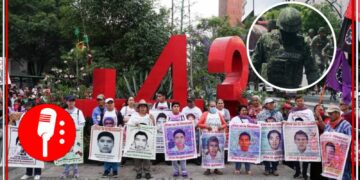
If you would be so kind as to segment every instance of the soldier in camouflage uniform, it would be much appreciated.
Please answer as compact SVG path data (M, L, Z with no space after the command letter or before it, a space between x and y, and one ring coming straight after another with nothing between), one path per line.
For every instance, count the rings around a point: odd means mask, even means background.
M305 41L310 47L313 37L314 39L315 34L315 30L311 28L312 29L309 29L307 36L305 37Z
M329 41L326 45L322 50L322 55L325 59L324 58L325 62L325 68L326 70L329 66L331 60L333 56L334 51L334 47L333 40L331 35L330 35L328 36L327 37L327 38Z
M329 40L326 35L325 29L324 27L320 27L318 31L318 35L315 36L312 41L311 46L313 56L317 65L320 69L320 73L324 72L326 65L326 58L322 55L322 51L325 46L329 43Z
M297 34L301 27L301 17L299 11L291 7L287 7L281 11L277 20L277 25L279 29L262 35L258 41L252 58L253 64L262 77L272 84L284 88L299 88L303 75L303 69L305 66L305 71L308 82L309 85L319 79L319 73L315 62L311 56L310 47L306 44L303 36Z

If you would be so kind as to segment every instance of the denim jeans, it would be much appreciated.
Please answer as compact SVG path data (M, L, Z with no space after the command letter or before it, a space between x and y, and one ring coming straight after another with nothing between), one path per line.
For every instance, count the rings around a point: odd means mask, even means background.
M110 173L112 168L113 172L118 172L118 166L119 168L118 163L114 162L104 162L104 171L106 171Z
M173 170L174 174L176 172L180 172L180 169L178 161L172 161ZM180 160L180 162L179 160L182 172L186 172L186 160Z
M72 164L68 165L70 164L65 164L64 167L64 173L65 175L69 175L70 171L70 167L73 166L73 171L74 175L77 174L78 174L78 164Z
M240 170L241 168L242 162L236 162L235 164L235 168L236 170ZM244 163L245 165L245 169L246 171L250 171L250 165L251 167L250 163Z

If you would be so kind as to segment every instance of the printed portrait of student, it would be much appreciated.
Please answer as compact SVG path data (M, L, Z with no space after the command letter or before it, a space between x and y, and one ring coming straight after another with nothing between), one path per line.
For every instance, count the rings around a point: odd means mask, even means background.
M104 153L108 154L112 153L112 150L114 146L114 135L112 133L106 131L99 133L99 134L97 138L97 143L100 153Z
M200 149L200 133L199 128L195 127L195 135L196 141L197 152L199 155ZM195 122L195 126L196 126L197 122L196 124L196 118L194 114L190 113L191 114L187 114L186 117L187 120ZM201 156L198 156L197 158L189 160L191 162L199 166L201 165Z
M166 122L167 116L165 113L159 113L157 117L156 116L156 121L157 133L163 133L162 126L162 124Z
M304 131L300 130L296 132L294 136L294 143L295 143L300 154L303 154L307 152L307 147L309 140L308 136ZM309 162L302 162L302 174L304 179L306 179L308 178L307 173ZM295 171L295 175L292 177L297 178L301 173L300 167L300 163L299 161L295 161L297 162L294 162Z
M185 132L181 129L177 129L175 132L174 130L173 137L175 145L174 147L169 150L172 152L183 152L192 150L190 148L190 147L185 144L185 136L186 138Z
M143 131L138 131L134 136L134 140L130 148L132 150L140 151L144 151L148 150L148 135Z
M247 157L254 157L254 155L250 153L249 154L249 150L251 145L251 138L250 134L246 132L241 132L238 139L239 151L234 154L234 155L238 156ZM240 174L241 166L243 163L241 162L236 162L235 165L235 174ZM244 163L245 166L245 170L246 174L251 175L250 166L251 166L250 163Z
M223 155L220 149L219 145L219 141L217 137L215 136L211 136L207 141L207 152L205 154L205 159L212 160L219 160L219 162L222 158L222 154Z
M333 143L329 142L325 145L325 156L326 158L324 164L326 167L335 168L336 168L335 159L335 145Z
M276 151L277 149L278 151L281 146L281 140L282 142L281 133L279 131L275 130L271 130L267 135L268 142L272 150Z

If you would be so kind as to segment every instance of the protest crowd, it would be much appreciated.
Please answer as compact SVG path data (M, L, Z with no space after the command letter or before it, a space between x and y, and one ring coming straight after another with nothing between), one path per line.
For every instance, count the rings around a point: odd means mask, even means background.
M322 104L318 104L312 109L306 107L303 96L297 94L294 99L288 97L281 105L270 97L260 97L254 94L247 104L240 105L237 110L237 114L231 115L222 99L208 102L205 109L196 106L193 98L187 99L187 106L182 108L176 100L167 100L165 92L158 92L156 102L151 104L143 100L135 102L134 97L129 97L121 109L116 109L113 97L106 97L102 94L97 95L98 106L93 109L91 118L86 119L81 109L77 108L75 103L76 97L68 94L63 100L66 105L65 109L73 118L76 128L82 132L86 124L91 126L91 131L98 135L91 137L89 148L97 148L94 154L89 154L89 159L103 163L103 177L110 177L115 178L121 175L121 166L126 165L128 161L133 161L136 179L144 178L148 179L152 178L150 167L163 162L173 167L172 176L191 177L186 168L187 161L200 165L204 168L204 176L223 175L222 169L225 163L234 162L234 174L239 174L243 172L248 175L252 175L251 166L255 164L261 164L265 167L263 174L267 176L279 176L277 169L279 163L287 165L294 170L293 178L314 179L326 179L330 178L351 179L351 163L349 150L350 140L341 144L334 141L337 136L351 137L353 127L351 120L352 113L350 105L341 101L337 104L330 104L326 109ZM53 102L51 90L47 88L28 88L20 89L13 86L9 92L9 124L14 127L18 126L24 113L36 105ZM75 178L81 177L78 166L83 160L76 162L67 161L59 162L55 165L63 165L64 171L60 176L63 180L71 175ZM33 176L35 180L41 178L41 168L28 167L22 179L28 179ZM121 156L109 156L117 152L123 152ZM113 132L104 129L103 127L114 128ZM310 165L310 173L307 172ZM241 170L244 165L245 171Z

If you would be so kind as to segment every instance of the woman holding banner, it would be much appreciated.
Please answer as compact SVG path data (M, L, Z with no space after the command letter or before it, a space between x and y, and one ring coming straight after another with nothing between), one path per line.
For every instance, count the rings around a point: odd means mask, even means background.
M200 118L198 125L198 127L204 131L217 132L221 132L226 129L227 125L223 117L217 110L216 106L216 102L212 101L210 101L209 104L209 110L208 112L204 112ZM221 175L223 174L220 170L216 169L214 169L214 174ZM211 173L210 169L207 169L204 173L204 175L210 175Z
M128 122L129 125L134 125L138 126L141 124L146 125L150 125L154 126L155 125L155 121L152 115L148 114L149 109L150 105L146 103L146 101L142 99L136 104L136 108L138 113L134 113L130 118ZM134 159L134 164L136 173L136 179L140 179L142 178L142 174L145 173L145 178L147 179L151 179L152 177L150 173L150 160L144 159Z
M248 115L248 110L247 106L241 105L240 105L238 109L238 111L239 115L231 119L230 124L237 123L255 123ZM236 174L236 175L240 174L240 171L242 163L240 162L236 162L235 165L235 169L234 174ZM244 163L246 172L246 174L251 175L250 167L250 163ZM242 143L243 142L239 142L240 146ZM239 141L242 141L242 139L239 139ZM241 138L241 135L240 136Z

